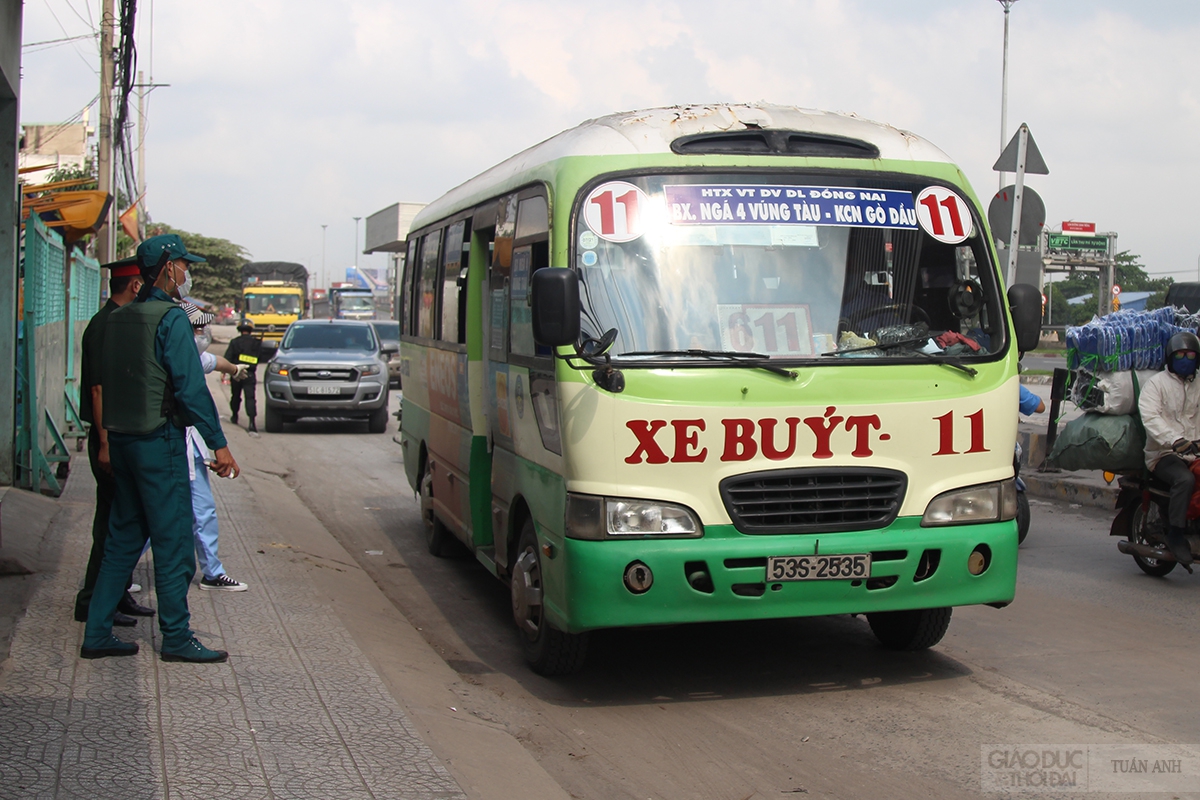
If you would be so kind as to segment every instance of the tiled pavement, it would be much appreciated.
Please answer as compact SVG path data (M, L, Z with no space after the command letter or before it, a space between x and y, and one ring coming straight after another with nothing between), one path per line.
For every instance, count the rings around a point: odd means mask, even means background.
M192 626L204 644L232 652L227 664L199 665L159 662L157 654L160 637L156 624L141 621L135 629L117 629L117 635L141 643L137 656L89 661L78 658L83 626L71 620L74 592L83 573L89 543L92 483L89 474L70 479L50 536L62 538L58 570L46 576L17 627L0 682L0 799L26 799L259 798L342 800L365 798L451 798L465 795L424 742L334 612L311 589L293 559L254 557L252 538L243 531L263 530L266 520L246 480L214 481L221 526L221 556L230 574L252 585L246 593L190 591ZM147 588L141 602L153 604L152 575L146 556L134 577Z

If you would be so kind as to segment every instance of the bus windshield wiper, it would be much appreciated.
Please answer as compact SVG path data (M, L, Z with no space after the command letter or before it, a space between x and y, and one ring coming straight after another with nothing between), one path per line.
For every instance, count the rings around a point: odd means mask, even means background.
M619 356L686 356L714 360L744 361L753 366L790 378L796 378L796 372L769 363L770 356L760 353L736 351L719 351L700 349L689 349L685 350L666 350L638 351L623 353Z
M941 356L918 349L914 349L905 354L918 355L937 363L963 371L971 377L975 377L978 373L977 370L965 364L956 357L946 356ZM919 339L900 341L882 345L874 345L827 352L822 354L823 357L834 357L849 353L854 353L872 350L886 350L927 342L929 337L923 337Z

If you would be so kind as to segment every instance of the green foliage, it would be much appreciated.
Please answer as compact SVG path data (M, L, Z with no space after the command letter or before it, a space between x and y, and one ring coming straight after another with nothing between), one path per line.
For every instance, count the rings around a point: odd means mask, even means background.
M1067 280L1052 284L1050 295L1053 324L1083 325L1097 313L1096 293L1099 289L1099 275L1095 273L1078 273ZM1139 256L1123 250L1116 255L1115 283L1121 287L1122 292L1134 292L1149 291L1155 293L1147 300L1147 310L1161 307L1167 289L1174 281L1170 278L1152 278L1147 274ZM1091 299L1074 306L1066 304L1068 299L1091 294Z
M241 271L243 264L247 262L250 254L241 246L224 239L209 237L172 228L166 225L156 224L147 228L147 236L172 233L180 236L189 252L205 257L207 262L194 264L191 269L194 286L192 295L217 305L235 305L241 295Z

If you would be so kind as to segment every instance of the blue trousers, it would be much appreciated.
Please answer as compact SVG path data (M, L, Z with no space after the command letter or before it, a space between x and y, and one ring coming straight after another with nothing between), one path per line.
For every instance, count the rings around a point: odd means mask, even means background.
M158 618L165 649L179 649L192 638L187 593L196 568L192 530L193 514L184 431L169 423L150 434L139 436L109 433L111 461L115 480L115 492L104 555L90 605L84 641L86 647L103 647L111 633L114 612L148 537L153 551Z
M195 479L190 482L193 513L193 530L196 549L203 578L215 578L225 574L225 570L218 556L218 523L213 495L211 489L209 471L201 457L195 457L194 462Z

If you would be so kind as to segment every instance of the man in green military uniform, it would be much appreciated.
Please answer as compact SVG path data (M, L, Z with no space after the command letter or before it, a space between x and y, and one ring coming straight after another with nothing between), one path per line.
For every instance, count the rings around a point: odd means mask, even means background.
M101 379L101 365L105 328L110 314L116 309L133 301L137 296L142 284L135 258L110 264L110 297L102 309L93 316L83 334L81 344L81 369L80 418L90 425L88 436L88 458L96 483L96 500L92 530L93 541L83 585L76 598L74 615L77 622L86 622L91 598L99 571L109 530L109 519L115 488L110 461L107 433L103 427L103 401ZM139 605L127 591L119 605L114 620L115 625L134 626L137 616L153 616L153 610Z
M139 647L112 635L112 618L147 537L153 549L159 622L162 635L161 660L206 663L226 661L227 652L206 648L192 635L186 594L196 569L192 530L193 513L187 460L185 426L194 425L215 456L215 471L223 477L237 474L238 468L228 448L204 375L187 314L172 299L184 297L191 287L189 264L205 259L188 253L178 235L159 235L146 240L137 249L138 266L145 285L136 301L110 313L104 344L102 377L104 416L116 489L110 521L110 532L89 610L81 658L134 655Z

